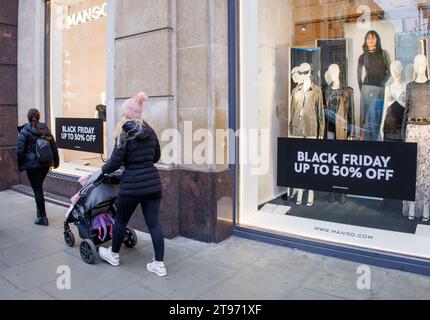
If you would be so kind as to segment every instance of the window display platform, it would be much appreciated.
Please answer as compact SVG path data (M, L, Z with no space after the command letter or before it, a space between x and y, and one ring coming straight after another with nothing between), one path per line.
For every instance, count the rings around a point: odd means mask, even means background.
M67 175L80 177L93 172L97 171L100 167L94 166L95 167L90 166L77 164L69 163L62 163L60 167L57 169L53 170L54 173L58 173Z
M311 208L307 207L305 203L301 206L296 205L295 200L286 201L281 197L269 202L271 204L292 207L288 215L330 222L357 226L384 230L412 234L416 234L418 225L426 225L430 226L430 223L424 223L420 220L411 221L402 215L402 201L394 200L387 200L381 201L362 198L356 198L348 197L346 204L341 204L337 201L333 203L327 202L328 194L323 192L317 192L315 195L315 205ZM263 204L259 209L265 206Z

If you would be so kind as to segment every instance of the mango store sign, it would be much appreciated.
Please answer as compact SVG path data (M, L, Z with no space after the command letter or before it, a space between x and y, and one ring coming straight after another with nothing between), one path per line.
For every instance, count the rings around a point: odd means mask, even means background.
M102 5L93 7L74 14L69 16L67 16L66 25L67 28L71 28L71 27L91 21L101 19L99 18L106 17L107 15L107 3L103 3Z

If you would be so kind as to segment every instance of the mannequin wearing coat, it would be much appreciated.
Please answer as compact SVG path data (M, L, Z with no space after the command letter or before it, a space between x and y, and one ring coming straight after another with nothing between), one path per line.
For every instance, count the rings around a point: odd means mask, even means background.
M299 75L301 75L303 83L293 90L291 103L290 132L290 136L299 138L312 139L323 138L324 134L324 128L325 124L323 106L323 100L321 88L312 82L312 73L311 66L307 63L305 63L300 66ZM314 203L314 191L310 190L309 189L308 196L307 206L311 207ZM304 192L305 190L299 189L297 197L296 205L302 205Z

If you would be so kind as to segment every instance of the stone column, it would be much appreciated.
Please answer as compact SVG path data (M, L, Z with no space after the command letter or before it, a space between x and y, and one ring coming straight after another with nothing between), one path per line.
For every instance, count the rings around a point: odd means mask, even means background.
M18 23L18 0L4 0L0 2L0 101L0 165L3 171L0 181L0 190L3 190L19 183L19 178L17 172L16 160L15 160L17 137L17 106L18 102L17 93L17 45Z
M114 50L115 78L115 121L119 121L121 117L121 105L124 101L141 91L145 91L149 98L145 105L143 118L153 126L160 140L165 129L177 129L176 68L176 0L122 0L115 2L114 12L115 16L115 46ZM179 235L178 200L178 176L173 164L160 164L160 170L164 194L161 211L161 219L165 235L168 239ZM147 230L141 213L133 216L132 225L141 230ZM169 141L160 141L162 149Z
M228 0L178 0L178 127L185 137L186 133L185 123L192 122L193 133L200 129L209 129L214 138L216 134L216 129L228 129L228 9ZM185 163L181 165L179 184L179 219L180 235L207 242L218 242L224 240L232 234L234 180L232 171L228 170L227 157L223 157L224 161L218 164L208 160L204 163ZM216 160L216 155L223 151L226 155L227 147L222 141L214 141L213 146L207 148L206 158L210 154L212 159ZM183 159L193 158L189 153L195 153L197 145L202 145L202 141L193 142L193 149L183 151Z

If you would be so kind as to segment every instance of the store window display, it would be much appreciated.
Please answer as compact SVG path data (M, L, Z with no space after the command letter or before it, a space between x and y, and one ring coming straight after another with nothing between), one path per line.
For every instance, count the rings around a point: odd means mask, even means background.
M106 73L107 41L107 17L104 13L98 18L75 24L65 23L75 17L79 17L95 7L103 7L107 14L106 0L52 0L50 4L51 13L50 30L50 71L51 109L51 126L55 128L56 119L78 119L73 121L79 126L79 119L101 119L103 123L103 144L104 154L99 154L80 151L76 149L60 149L61 165L56 172L80 176L96 170L102 166L107 156L107 101L106 97L107 77Z
M430 1L393 2L335 0L330 2L289 0L240 0L240 70L245 77L240 76L240 128L254 128L261 114L273 112L248 98L256 94L252 77L258 78L255 66L264 58L257 52L249 52L266 42L266 35L278 36L271 45L275 48L289 48L283 51L278 50L277 59L281 74L287 75L288 84L278 82L276 86L289 92L288 119L279 124L287 128L277 135L280 140L295 140L307 148L315 144L321 153L337 153L328 147L341 145L352 154L356 151L355 146L366 148L363 155L383 149L398 150L411 145L418 148L418 153L411 155L417 158L417 171L409 185L414 185L416 177L416 200L374 194L358 195L342 185L330 185L331 191L321 190L311 181L280 184L275 175L273 182L274 186L287 188L283 195L277 195L271 200L260 198L252 186L262 184L262 178L249 174L239 165L240 191L238 223L280 234L291 235L389 252L422 257L430 260L430 247L422 248L422 237L430 237L430 95L428 35L430 31ZM358 172L354 166L343 172L349 179L352 175L364 186L364 171ZM415 163L400 162L404 168L415 174ZM258 89L258 95L271 95L264 87ZM373 240L364 240L357 235L374 235ZM273 136L277 134L278 127L269 127ZM280 155L280 142L272 148ZM245 146L239 143L239 159L242 151ZM264 12L273 19L264 18L259 13ZM397 189L406 189L400 180ZM311 157L315 150L305 150ZM278 173L283 164L278 162ZM344 236L346 231L355 236ZM298 158L295 153L290 158Z

